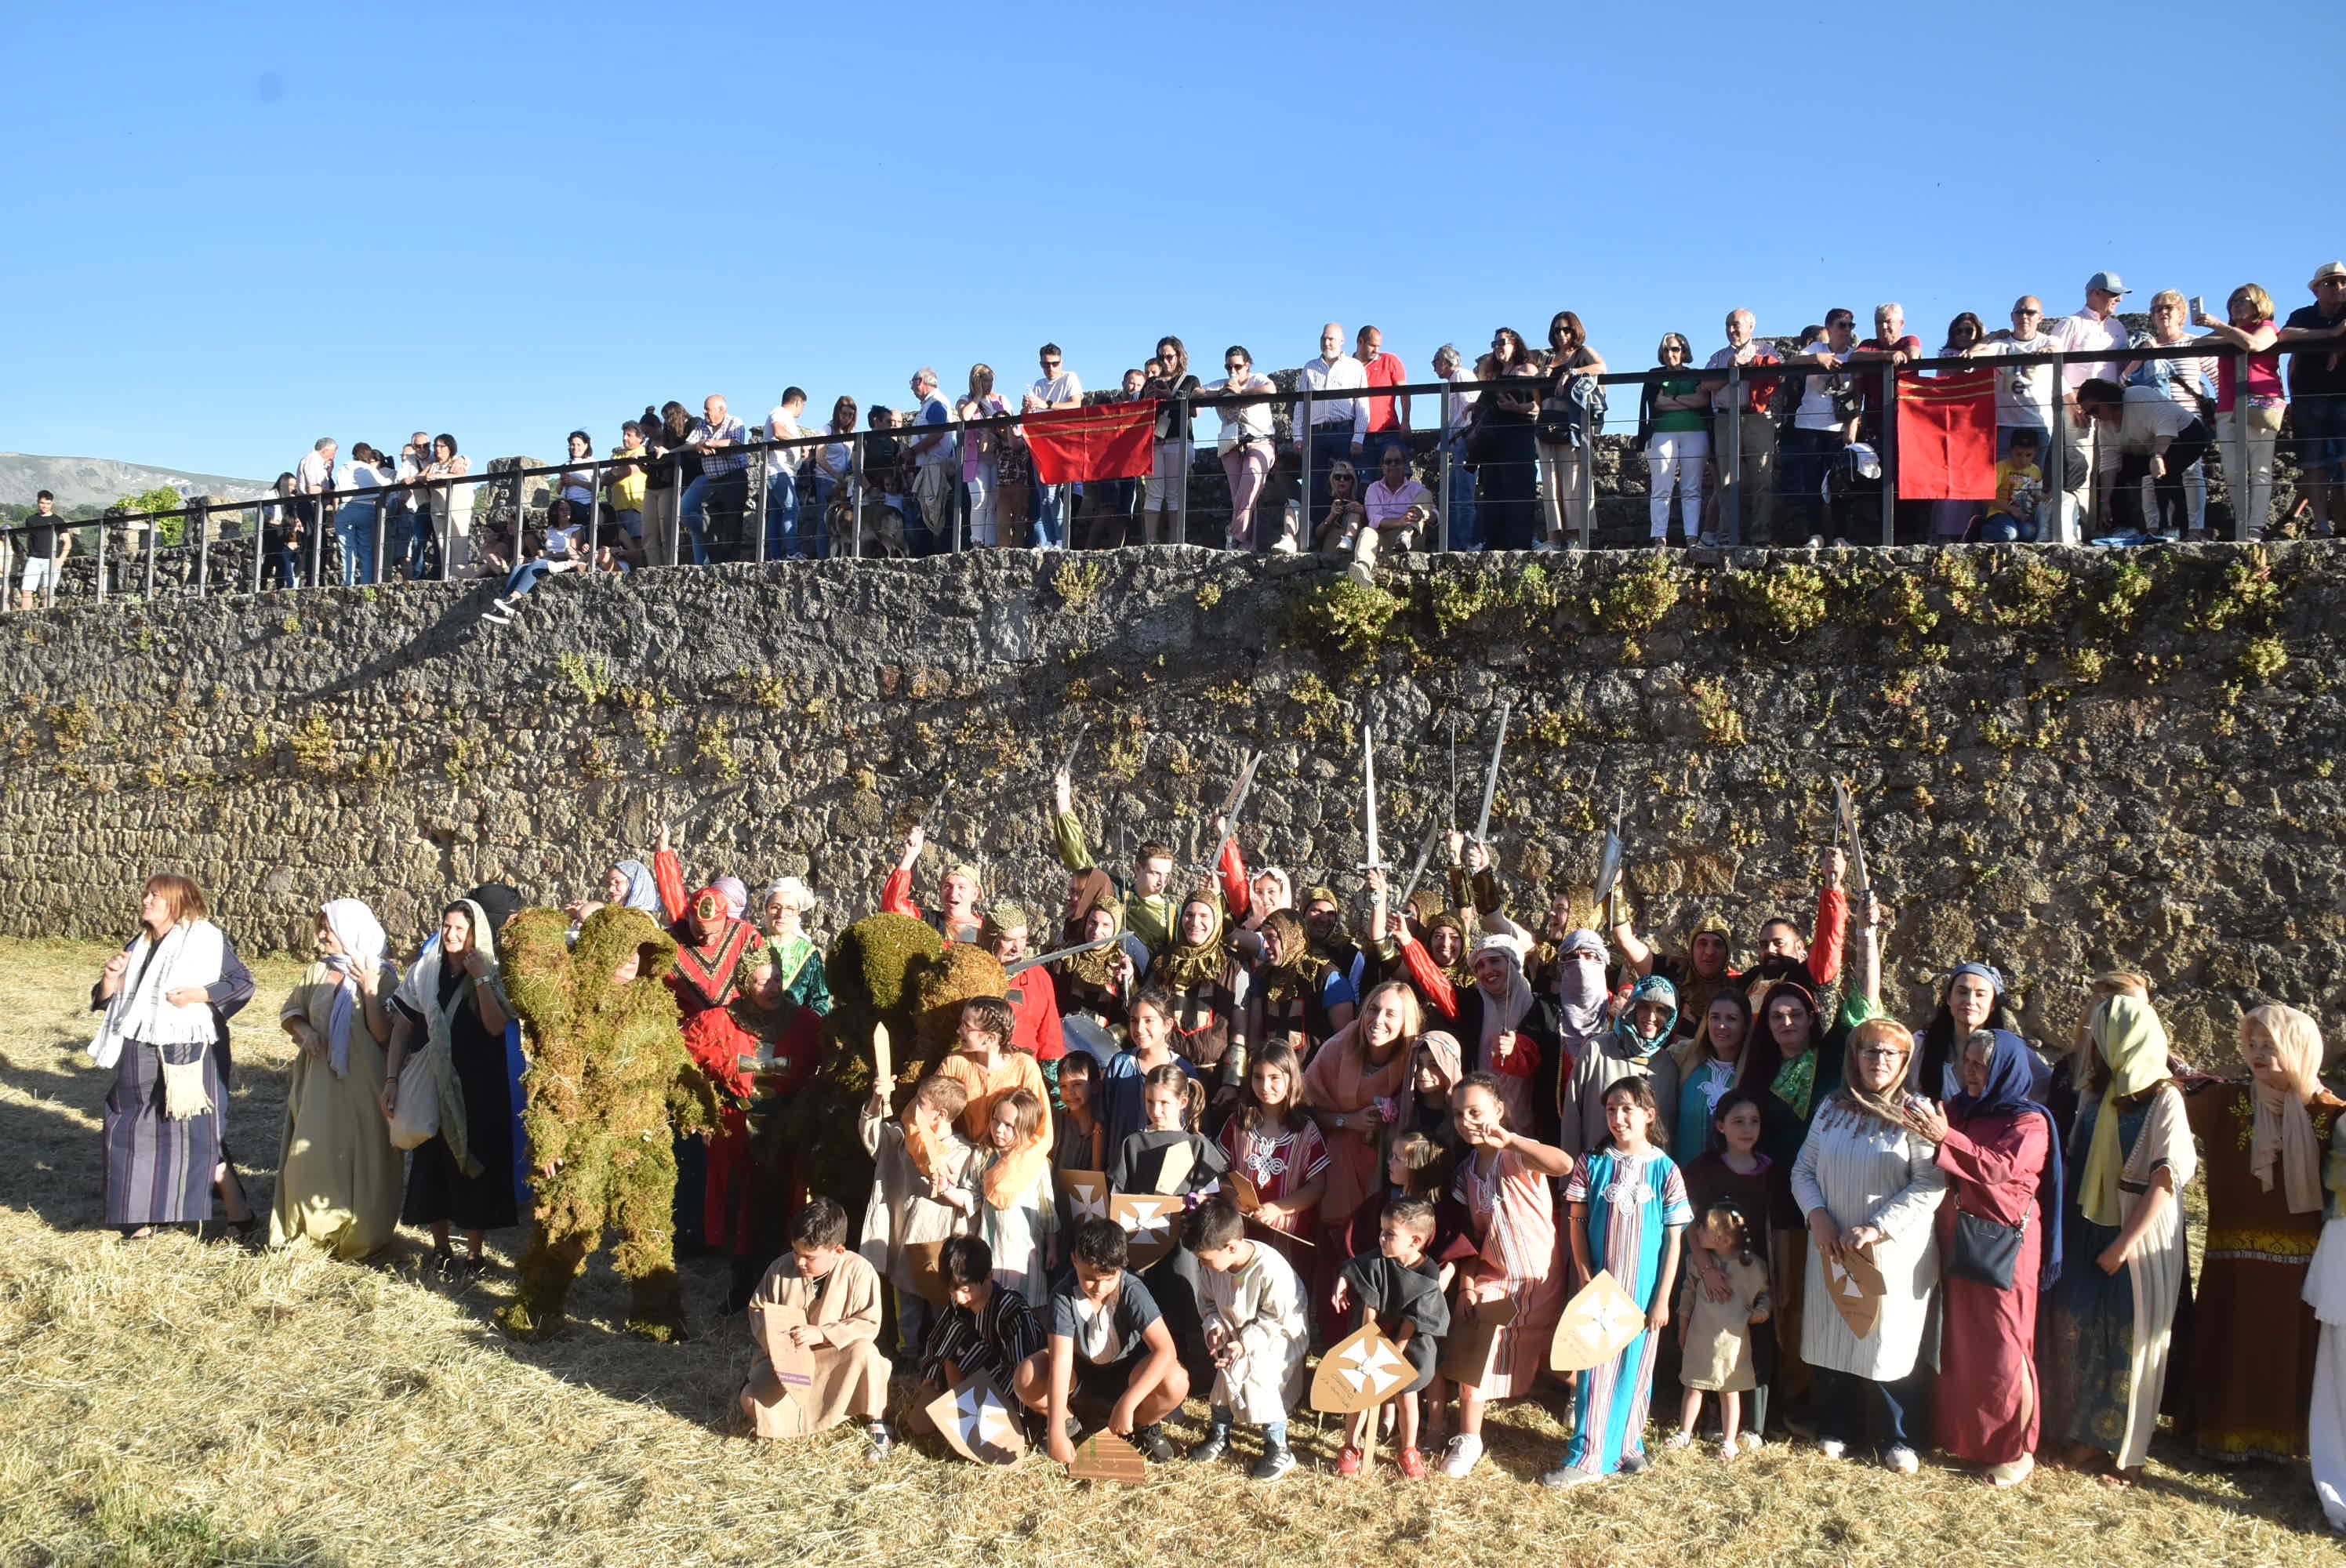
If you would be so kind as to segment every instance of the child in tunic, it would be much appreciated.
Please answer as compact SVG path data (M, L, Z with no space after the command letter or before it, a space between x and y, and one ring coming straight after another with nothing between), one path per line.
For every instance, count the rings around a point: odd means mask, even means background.
M1337 1308L1351 1315L1347 1335L1372 1321L1407 1359L1413 1377L1385 1401L1394 1410L1399 1470L1411 1480L1424 1478L1428 1466L1418 1446L1419 1391L1433 1380L1440 1339L1448 1330L1449 1314L1443 1293L1444 1268L1428 1254L1436 1231L1435 1206L1423 1196L1400 1196L1386 1204L1379 1219L1376 1247L1353 1256L1341 1269L1337 1288ZM1381 1420L1381 1407L1351 1415L1337 1465L1340 1476L1360 1474L1369 1421Z
M1648 1467L1642 1441L1660 1331L1669 1321L1682 1232L1693 1217L1677 1164L1650 1141L1659 1123L1657 1095L1651 1079L1620 1079L1604 1091L1603 1105L1609 1142L1576 1168L1565 1190L1571 1210L1571 1240L1577 1274L1586 1280L1603 1268L1646 1312L1646 1329L1616 1356L1576 1376L1576 1432L1560 1463L1541 1477L1543 1486L1564 1487L1596 1481L1617 1471L1637 1474Z
M1042 1349L1042 1337L1026 1298L995 1283L994 1258L984 1238L965 1236L947 1239L940 1254L940 1269L947 1289L947 1304L930 1330L923 1350L913 1410L922 1413L915 1430L926 1428L925 1409L942 1393L959 1389L965 1380L986 1375L1007 1394L1021 1364Z
M1737 1088L1721 1097L1709 1122L1715 1146L1681 1169L1690 1204L1698 1215L1719 1203L1729 1203L1744 1216L1749 1242L1769 1278L1770 1316L1752 1337L1755 1380L1744 1429L1756 1440L1766 1432L1771 1398L1789 1398L1780 1370L1798 1351L1797 1291L1800 1284L1805 1223L1791 1197L1789 1166L1773 1160L1759 1147L1766 1126L1761 1105L1752 1093ZM1708 1294L1715 1280L1715 1254L1690 1247L1687 1261L1696 1288Z
M835 1199L818 1196L801 1208L789 1223L790 1251L773 1264L748 1306L749 1325L757 1350L738 1400L761 1439L807 1435L854 1416L863 1420L873 1461L885 1457L894 1441L884 1418L890 1367L877 1347L882 1318L881 1278L869 1262L846 1248L848 1217ZM787 1381L777 1367L794 1368L802 1359L811 1380L797 1385L795 1370Z
M1232 1171L1246 1177L1255 1189L1261 1205L1250 1217L1273 1234L1272 1242L1291 1265L1309 1266L1302 1257L1309 1243L1301 1239L1313 1227L1317 1208L1326 1186L1330 1157L1319 1125L1303 1112L1303 1077L1300 1060L1291 1047L1277 1041L1262 1047L1252 1061L1242 1106L1222 1127L1218 1142Z
M987 1132L988 1146L975 1166L977 1229L992 1252L995 1282L1033 1300L1043 1299L1056 1262L1057 1202L1046 1150L1042 1141L1043 1107L1039 1097L1025 1088L1010 1089L995 1101Z
M1727 1299L1712 1300L1691 1268L1684 1274L1678 1302L1682 1397L1680 1430L1670 1441L1674 1449L1691 1445L1706 1391L1718 1393L1722 1435L1719 1459L1731 1461L1739 1452L1741 1394L1757 1387L1755 1345L1751 1326L1767 1322L1770 1313L1767 1268L1755 1247L1749 1219L1736 1205L1719 1201L1704 1209L1693 1242L1727 1282ZM1757 1448L1760 1441L1756 1431L1749 1435L1748 1446Z
M1296 1461L1286 1441L1286 1409L1302 1393L1309 1333L1302 1285L1293 1268L1273 1247L1247 1238L1244 1217L1231 1196L1219 1194L1200 1206L1190 1217L1188 1243L1202 1270L1205 1340L1215 1369L1209 1433L1188 1455L1192 1461L1211 1462L1227 1452L1231 1426L1239 1421L1261 1426L1266 1451L1250 1471L1254 1481L1274 1482L1293 1469Z
M966 1108L968 1089L959 1080L933 1074L917 1084L899 1120L888 1120L885 1086L876 1084L858 1120L862 1145L875 1159L874 1178L862 1228L860 1253L887 1279L894 1290L902 1352L907 1359L920 1354L934 1308L943 1303L944 1290L933 1268L915 1268L916 1260L932 1262L944 1239L966 1232L974 1199L967 1186L976 1152L954 1125Z
M1483 1454L1482 1421L1487 1401L1528 1393L1542 1373L1564 1301L1551 1182L1572 1176L1576 1161L1562 1149L1518 1135L1512 1129L1497 1077L1479 1071L1463 1079L1453 1095L1454 1115L1463 1149L1458 1166L1456 1194L1468 1217L1476 1255L1459 1265L1456 1305L1442 1370L1459 1389L1458 1430L1446 1445L1440 1469L1447 1479L1470 1474ZM1482 1324L1482 1308L1504 1299L1514 1313L1505 1323ZM1430 1400L1438 1420L1442 1403L1439 1382Z
M1077 1051L1060 1060L1056 1085L1060 1112L1052 1119L1055 1130L1051 1158L1054 1170L1106 1171L1108 1151L1106 1145L1106 1128L1099 1115L1100 1063L1087 1053Z
M969 1095L959 1124L964 1135L974 1143L984 1143L994 1104L1012 1089L1025 1088L1046 1103L1042 1134L1047 1145L1052 1132L1047 1107L1048 1085L1036 1057L1012 1045L1017 1020L1010 1003L999 998L981 997L964 1003L956 1029L955 1050L936 1065L936 1074L963 1082Z
M1129 1239L1115 1220L1098 1217L1081 1222L1072 1238L1070 1273L1060 1280L1048 1303L1046 1347L1019 1366L1013 1390L1022 1404L1043 1418L1045 1452L1057 1464L1073 1464L1079 1425L1069 1412L1076 1398L1084 1397L1111 1401L1106 1430L1127 1439L1149 1461L1168 1463L1178 1452L1159 1423L1186 1400L1190 1381L1158 1304L1139 1278L1126 1268Z
M1204 1106L1204 1087L1177 1063L1152 1068L1144 1082L1142 1106L1146 1125L1125 1139L1109 1173L1111 1193L1187 1196L1215 1187L1229 1166L1221 1147L1198 1131ZM1209 1382L1213 1364L1207 1351L1198 1306L1199 1278L1194 1253L1178 1245L1142 1273L1194 1381Z

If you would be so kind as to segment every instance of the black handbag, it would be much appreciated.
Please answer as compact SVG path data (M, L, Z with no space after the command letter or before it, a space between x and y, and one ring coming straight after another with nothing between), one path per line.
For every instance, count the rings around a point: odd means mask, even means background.
M2004 1290L2013 1286L2021 1247L2026 1240L2026 1226L2010 1227L1990 1218L1958 1210L1945 1268L1948 1274Z

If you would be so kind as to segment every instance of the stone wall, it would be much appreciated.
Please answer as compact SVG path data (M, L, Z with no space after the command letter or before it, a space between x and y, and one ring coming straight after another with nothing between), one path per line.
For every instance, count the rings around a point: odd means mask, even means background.
M1456 820L1471 828L1495 708L1511 694L1515 718L1492 826L1522 906L1589 879L1615 800L1623 799L1638 923L1673 944L1698 907L1721 907L1748 932L1764 912L1805 907L1818 851L1832 840L1831 777L1852 779L1877 885L1895 911L1888 943L1893 1003L1919 1019L1933 972L1975 953L2004 967L2039 1033L2066 1034L2080 975L2123 962L2156 978L2179 1042L2209 1054L2246 1003L2277 997L2337 1021L2346 911L2346 780L2334 779L2346 568L2325 545L2248 549L1776 552L1708 565L1643 554L1405 559L1362 589L1314 558L1258 560L1193 549L655 571L626 580L553 579L504 631L479 624L485 586L435 585L62 609L11 619L0 699L10 786L0 807L0 929L25 935L121 936L150 870L190 871L248 947L301 943L319 901L357 895L410 942L453 891L500 877L548 901L586 891L618 855L648 856L655 820L675 819L690 876L804 874L827 899L821 931L869 908L907 824L925 819L940 859L971 857L1028 904L1058 897L1046 818L1049 769L1077 736L1080 808L1104 857L1162 837L1193 865L1209 851L1202 823L1250 747L1268 752L1240 835L1250 854L1352 888L1361 859L1358 724L1374 725L1388 859L1406 861L1426 823L1454 811L1445 716L1458 715Z

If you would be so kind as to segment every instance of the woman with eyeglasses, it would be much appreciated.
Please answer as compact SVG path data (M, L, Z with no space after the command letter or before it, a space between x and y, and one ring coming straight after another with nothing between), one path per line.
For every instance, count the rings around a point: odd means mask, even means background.
M1331 498L1328 514L1317 524L1313 535L1314 547L1321 552L1349 551L1359 529L1365 525L1366 511L1360 496L1357 472L1350 462L1340 460L1331 464L1328 476Z
M1576 545L1587 522L1587 461L1602 421L1602 384L1594 379L1606 372L1606 361L1587 345L1586 330L1576 312L1560 310L1552 320L1548 334L1547 386L1540 406L1536 428L1539 463L1544 484L1548 542L1552 549Z
M2131 362L2124 384L2153 387L2172 401L2210 417L2216 412L2216 363L2212 356L2144 359ZM2188 329L2188 305L2183 293L2169 288L2153 295L2149 329L2134 333L2129 347L2175 348L2198 341ZM2207 463L2187 468L2183 480L2188 520L2188 538L2206 538Z
M1949 1183L1931 1143L1908 1125L1908 1113L1921 1105L1903 1089L1915 1043L1904 1024L1875 1017L1851 1032L1843 1060L1843 1087L1821 1105L1793 1167L1792 1194L1808 1219L1811 1244L1804 1273L1800 1354L1815 1376L1814 1418L1821 1451L1829 1459L1842 1459L1853 1445L1872 1444L1887 1468L1905 1475L1919 1470L1921 1352L1941 1265L1933 1223Z
M1271 403L1260 402L1240 405L1221 405L1216 409L1221 423L1217 441L1218 454L1229 484L1231 509L1228 530L1228 546L1234 550L1269 551L1276 542L1276 524L1268 529L1259 526L1254 512L1274 457ZM1272 392L1276 386L1269 378L1254 373L1250 354L1242 345L1231 345L1223 355L1224 378L1201 388L1202 392L1239 395Z
M1178 337L1168 336L1159 339L1152 363L1158 367L1157 373L1145 379L1140 396L1160 400L1154 433L1154 460L1151 481L1139 520L1142 544L1183 543L1173 535L1189 472L1192 449L1189 414L1175 400L1198 391L1199 379L1190 372L1186 346Z
M1691 373L1691 345L1681 333L1665 333L1657 351L1660 369L1679 373L1649 379L1643 387L1639 417L1640 439L1648 461L1650 545L1658 550L1668 544L1671 495L1678 495L1682 541L1689 545L1699 536L1702 513L1702 476L1709 448L1708 423L1708 395L1702 391L1700 375Z

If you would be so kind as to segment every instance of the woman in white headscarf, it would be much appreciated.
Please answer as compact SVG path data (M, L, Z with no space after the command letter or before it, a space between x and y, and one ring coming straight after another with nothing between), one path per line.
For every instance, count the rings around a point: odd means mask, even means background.
M819 901L802 879L786 875L768 884L761 898L762 928L771 947L781 986L800 1003L821 1016L830 1012L831 1001L826 979L824 956L806 932L805 920Z
M435 1268L444 1278L457 1279L481 1268L485 1231L519 1223L519 1184L516 1178L516 1105L508 1068L505 1026L514 1014L504 994L497 965L495 920L477 901L466 897L444 908L437 940L428 943L391 1000L390 1051L381 1107L387 1118L399 1111L399 1079L410 1054L426 1057L434 1135L413 1146L401 1219L434 1231ZM459 1261L450 1247L452 1227L466 1233L467 1257Z
M397 967L387 962L385 932L367 907L357 900L338 899L322 905L316 917L317 958L288 997L280 1022L300 1047L288 1089L279 1183L269 1227L272 1247L305 1239L348 1261L367 1258L388 1244L396 1231L403 1162L389 1139L382 1104L389 1022L386 1004L399 979Z
M2313 1019L2294 1008L2264 1004L2247 1013L2239 1028L2245 1082L2195 1081L2185 1087L2188 1121L2203 1152L2208 1213L2188 1362L2198 1449L2206 1457L2234 1462L2253 1458L2290 1463L2307 1456L2309 1388L2313 1384L2320 1324L2302 1298L2327 1210L2322 1182L2325 1156L2346 1105L2320 1085L2321 1034Z

